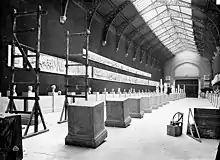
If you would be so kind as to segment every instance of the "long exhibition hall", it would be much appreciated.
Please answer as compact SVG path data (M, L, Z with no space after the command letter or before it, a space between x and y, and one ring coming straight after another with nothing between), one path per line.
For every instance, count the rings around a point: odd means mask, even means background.
M0 7L0 150L0 160L111 160L115 159L138 160L220 160L220 15L220 0L0 0Z

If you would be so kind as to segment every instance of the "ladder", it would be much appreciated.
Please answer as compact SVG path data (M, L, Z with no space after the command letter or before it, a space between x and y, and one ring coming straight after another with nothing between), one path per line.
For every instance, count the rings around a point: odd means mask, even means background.
M73 100L73 104L75 102L75 98L85 98L86 102L88 99L88 87L89 89L88 80L88 76L89 78L88 71L89 62L88 59L89 40L90 30L87 29L85 32L75 33L69 33L69 31L66 31L66 62L65 66L66 70L65 77L65 98L63 108L61 112L60 120L56 123L60 124L68 121L67 117L68 119L67 112L67 108L69 104L68 99L70 96ZM70 54L70 38L73 36L85 36L86 38L86 54L82 53L78 54ZM73 67L75 66L85 66L85 75L76 75L70 76L69 73L69 67ZM84 78L84 85L70 85L69 82L69 78L73 78L71 77L80 77ZM84 95L70 95L69 92L69 88L77 88L79 87L83 87L84 91ZM75 61L80 63L74 64L69 64L69 58L73 58L74 60Z
M9 102L6 111L6 113L24 114L30 115L29 120L24 132L23 139L26 138L30 137L49 131L46 126L41 109L39 103L39 87L40 83L39 78L39 74L40 70L39 65L40 51L41 29L41 21L42 15L46 15L46 11L43 11L40 5L39 5L37 10L33 11L18 12L14 8L13 19L13 35L11 51L11 78L10 89ZM25 66L23 63L23 68L25 71L34 72L35 76L35 80L32 82L15 82L15 71L16 73L15 64L15 59L18 58L23 58L23 59L26 64ZM19 41L16 34L21 33L29 32L34 30L37 34L37 40L36 49L33 48L23 44L19 43ZM36 16L37 20L37 24L36 28L24 29L16 29L16 26L17 18L23 17L25 16ZM17 85L26 85L24 84L33 85L34 87L34 95L33 97L17 96L13 95L14 90L12 89ZM14 100L24 100L24 110L22 111L18 111L15 104ZM28 111L26 107L25 106L25 102L27 102L27 100L32 100L34 101L34 105L32 109L32 111ZM28 134L28 131L31 124L31 122L34 117L34 132ZM38 126L38 121L39 115L43 125L43 130L39 131ZM31 57L35 59L35 68L33 68L28 58L29 57ZM27 49L37 54L34 55L29 55L25 53L24 49ZM21 55L16 55L15 52L15 47L18 47L19 51L20 51Z
M200 136L197 125L196 124L193 114L191 108L189 108L188 118L187 129L187 135L192 138L201 143L202 142ZM190 123L190 116L192 118L193 122L193 124ZM193 134L194 132L195 129L196 135Z

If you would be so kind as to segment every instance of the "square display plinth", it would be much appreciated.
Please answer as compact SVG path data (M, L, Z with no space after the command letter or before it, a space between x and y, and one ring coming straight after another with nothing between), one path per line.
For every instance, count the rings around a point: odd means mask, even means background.
M144 114L144 112L143 107L144 109L143 103L141 103L142 99L141 101L142 98L140 97L129 97L127 101L128 101L129 107L129 113L132 118L143 118Z
M163 106L162 99L162 95L157 95L157 103L158 107L162 107Z
M157 96L155 95L153 96L152 97L152 109L158 109L157 98Z
M114 99L107 99L106 104L106 112L107 118L105 122L105 125L111 127L120 127L125 128L129 126L131 122L131 118L129 114L129 106L128 102L126 98L116 98Z
M141 99L141 103L143 106L144 113L152 113L152 107L150 101L150 97L146 96L147 97L142 97Z
M107 130L105 129L104 122L104 102L92 101L81 101L69 105L68 108L68 134L65 139L65 144L68 145L74 145L78 146L95 148L99 146L104 140L107 136Z

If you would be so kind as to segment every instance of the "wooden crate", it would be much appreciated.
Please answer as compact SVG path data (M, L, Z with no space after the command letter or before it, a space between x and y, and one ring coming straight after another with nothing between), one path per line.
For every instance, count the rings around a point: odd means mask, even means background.
M182 135L182 130L181 126L171 125L167 125L167 135L168 135L172 136L177 137Z
M0 160L19 160L23 159L22 136L21 121L21 116L19 115L4 114L6 113L0 115Z
M198 108L194 108L194 115L195 121L197 125L199 133L200 133L201 138L218 139L220 139L220 110L218 109L210 109Z

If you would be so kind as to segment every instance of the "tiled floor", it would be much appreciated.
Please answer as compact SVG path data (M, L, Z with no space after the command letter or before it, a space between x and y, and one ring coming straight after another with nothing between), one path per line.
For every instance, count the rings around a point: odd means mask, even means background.
M138 159L145 160L214 160L218 143L220 141L214 140L202 139L202 144L189 137L186 134L187 117L189 108L200 107L211 107L210 103L205 99L184 99L172 102L150 113L144 115L144 118L140 119L132 119L131 125L127 128L117 128L107 127L108 133L108 137L104 143L96 149L91 149L64 145L64 140L67 133L67 123L61 124L56 123L59 118L59 113L48 114L44 116L47 122L47 126L50 130L49 132L27 139L23 140L24 147L26 148L26 153L24 156L24 160L94 160L113 160L117 159L134 160ZM170 121L173 115L176 111L184 112L184 126L183 135L180 137L172 137L166 135L166 126Z

